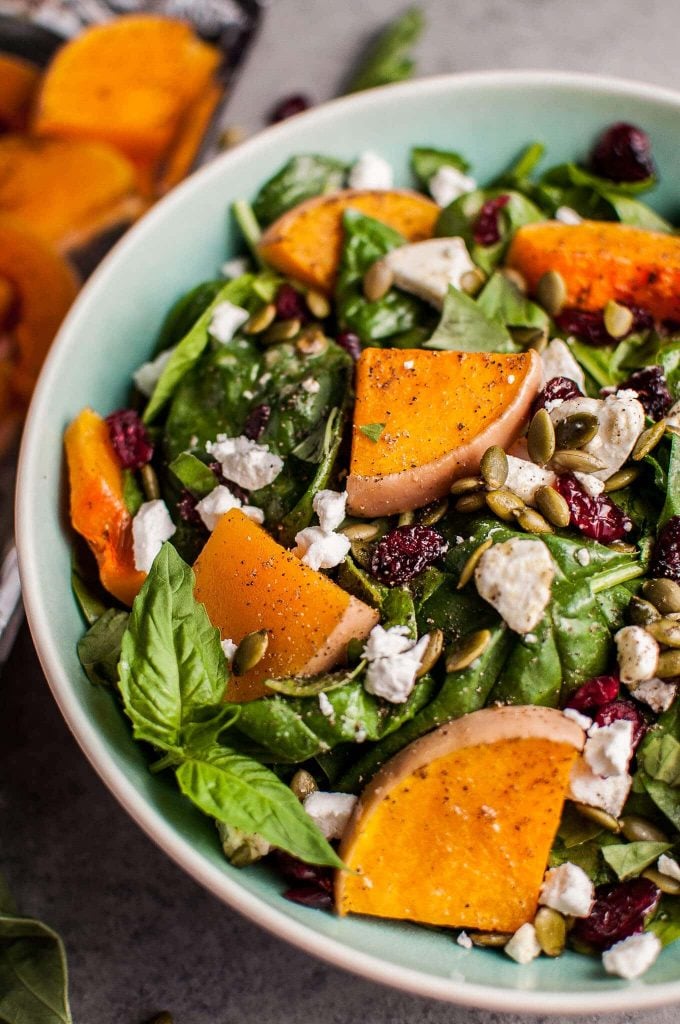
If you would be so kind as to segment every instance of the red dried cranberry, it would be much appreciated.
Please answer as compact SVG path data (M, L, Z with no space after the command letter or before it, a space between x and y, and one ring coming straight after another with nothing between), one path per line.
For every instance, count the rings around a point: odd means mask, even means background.
M326 867L308 864L285 851L277 849L270 854L270 860L279 874L288 881L323 884L332 878L332 870Z
M120 463L123 468L136 470L147 464L153 456L153 447L145 427L137 413L131 409L123 409L110 414L106 419L109 430L109 437Z
M555 323L562 332L568 335L576 335L582 340L589 344L596 346L610 345L614 339L610 336L605 327L602 311L589 311L572 308L566 308L555 317Z
M381 582L389 586L400 585L409 581L444 555L448 549L448 544L438 532L430 527L416 524L395 528L379 541L373 551L370 563L371 574Z
M572 379L562 376L558 376L549 379L537 396L532 406L532 415L545 407L548 402L559 400L565 401L577 397L581 397L583 393Z
M183 520L188 523L195 526L202 526L204 525L196 509L197 503L197 499L187 490L183 490L177 504L178 513Z
M266 404L261 404L256 406L250 411L243 428L243 434L249 439L253 441L258 441L262 435L269 421L271 414L271 407Z
M592 496L583 489L573 474L568 473L558 476L554 486L567 502L571 514L570 525L577 528L584 536L605 543L623 539L633 530L633 524L629 517L605 494Z
M361 341L359 337L355 332L348 330L343 330L338 336L336 340L338 345L344 349L351 357L355 361L359 360L362 350Z
M270 114L270 123L276 123L303 112L312 106L312 102L308 97L303 94L293 94L280 100L272 110Z
M501 195L497 197L487 200L482 206L473 226L473 238L478 245L489 246L497 243L501 240L500 219L500 212L506 206L510 199L509 195Z
M592 151L590 159L590 168L595 174L616 182L639 182L655 174L655 166L652 158L650 139L643 130L633 125L620 122L609 127L598 139Z
M660 899L660 890L646 878L638 877L627 881L598 886L595 891L595 902L590 914L587 918L577 920L572 932L573 937L599 950L606 950L621 940L644 930L645 923L656 909Z
M632 373L626 381L618 386L617 391L624 390L631 390L635 391L648 416L655 420L660 420L666 415L673 402L662 367L658 365L645 367Z
M300 885L291 888L284 892L283 897L288 900L313 909L327 910L332 908L333 904L333 900L332 891L310 885L308 886Z
M594 721L598 726L603 727L620 720L629 721L633 724L632 742L633 750L635 750L647 731L647 725L641 712L632 701L624 699L614 699L598 707Z
M614 701L618 698L620 682L617 676L599 676L591 679L582 684L568 699L566 706L580 711L585 710L595 709Z
M275 298L277 317L282 320L297 319L304 321L309 320L309 312L303 295L291 285L285 282L280 285Z
M670 518L660 531L653 549L649 571L650 576L654 578L667 578L680 583L680 515L675 515Z

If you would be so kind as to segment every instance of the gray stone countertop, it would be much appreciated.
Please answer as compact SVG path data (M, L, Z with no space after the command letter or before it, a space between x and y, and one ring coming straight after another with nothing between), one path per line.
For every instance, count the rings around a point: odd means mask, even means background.
M395 992L338 971L280 942L227 908L185 876L127 817L90 768L65 727L45 683L25 626L3 673L0 688L0 864L23 911L43 917L63 934L69 952L72 1006L76 1024L140 1024L161 1008L171 1010L176 1024L355 1024L519 1024L521 1017L463 1009ZM612 74L672 86L680 86L677 56L680 16L677 0L570 0L423 0L429 26L420 48L420 70L428 73L514 67L569 69ZM400 0L273 0L262 32L227 109L225 122L256 131L273 101L298 89L321 101L337 93L347 66L367 36L406 5ZM585 1019L590 1024L675 1024L680 1012L670 1009ZM562 1018L559 1024L573 1024L575 1018Z

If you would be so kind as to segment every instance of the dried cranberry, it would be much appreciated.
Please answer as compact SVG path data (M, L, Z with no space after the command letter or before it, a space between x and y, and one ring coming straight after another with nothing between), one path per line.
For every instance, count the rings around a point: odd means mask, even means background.
M311 100L303 94L293 94L280 100L272 110L270 114L270 123L276 123L303 112L312 106Z
M497 197L487 200L482 206L473 226L473 238L478 245L488 246L495 244L501 240L500 219L500 212L506 206L510 199L509 195L501 195Z
M329 909L332 905L332 870L326 867L308 864L281 850L277 850L271 855L271 859L277 871L288 881L294 883L284 894L284 898L308 907L319 909Z
M594 721L598 726L603 727L620 720L629 721L633 724L632 740L633 750L635 750L647 731L647 725L641 712L632 701L624 699L614 699L598 707Z
M336 340L338 345L344 349L351 357L355 361L359 360L362 350L361 341L359 337L355 332L348 330L343 330L338 336Z
M330 887L328 890L314 886L299 885L291 888L284 892L284 898L291 901L312 909L320 909L322 910L331 909L333 905L333 899Z
M573 474L568 473L558 476L554 486L567 502L571 514L570 525L577 528L584 536L605 543L623 539L633 530L633 524L629 517L605 494L592 496L583 489Z
M197 500L188 490L184 490L181 495L177 503L177 511L181 518L186 522L192 525L199 526L203 525L201 518L196 509L197 504Z
M558 376L549 379L537 396L532 406L532 415L545 407L548 402L559 400L565 401L572 398L581 397L583 393L572 379L562 376Z
M670 518L660 531L653 549L649 571L650 576L654 578L667 578L680 583L680 515L675 515Z
M261 404L256 406L250 411L243 428L243 434L249 439L253 441L258 441L262 435L269 421L271 414L271 407L266 404Z
M284 320L297 319L304 321L309 320L309 312L303 295L291 285L285 282L280 285L275 298L277 317Z
M595 709L614 701L618 698L620 682L617 676L599 676L591 679L583 684L569 697L566 706L580 711L585 710Z
M590 157L590 168L595 174L616 182L639 182L655 174L655 166L652 158L650 139L643 130L633 125L620 122L609 127L597 140Z
M646 878L638 877L627 881L597 886L595 893L595 902L590 914L587 918L577 920L572 932L573 937L599 950L606 950L619 941L632 935L643 931L646 921L657 908L661 894L659 889Z
M655 420L659 420L663 418L674 403L666 381L662 367L658 365L653 365L634 372L626 381L618 386L617 391L624 390L631 390L635 391L648 416Z
M131 409L122 409L111 414L106 418L111 442L122 467L135 470L147 464L152 458L154 449L145 427L137 413Z
M438 532L430 527L416 524L395 528L378 542L372 554L370 565L371 574L381 582L389 586L394 586L406 583L444 555L448 549L448 544Z
M586 343L596 346L610 345L614 339L610 336L605 327L602 311L590 311L573 308L566 308L555 317L555 323L562 332L568 335L576 335Z

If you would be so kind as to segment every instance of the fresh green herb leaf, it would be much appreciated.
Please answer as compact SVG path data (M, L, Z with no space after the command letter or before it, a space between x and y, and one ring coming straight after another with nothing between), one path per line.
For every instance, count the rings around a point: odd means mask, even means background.
M414 71L415 63L410 52L420 36L424 26L424 16L419 8L412 7L388 26L367 49L357 69L354 73L344 91L350 93L405 80L411 77Z
M668 896L663 896L657 912L654 918L647 928L658 936L663 946L668 945L680 938L680 899Z
M264 680L264 685L270 690L281 695L293 697L311 697L318 696L322 692L336 689L352 681L363 672L366 666L365 662L361 662L352 669L346 669L313 677L295 677L271 679Z
M301 154L293 157L270 179L262 186L253 203L253 212L260 224L267 226L290 209L310 198L332 192L343 187L347 172L347 165L339 160L316 154Z
M123 499L130 516L134 517L139 510L145 499L144 493L138 482L134 472L129 469L123 469Z
M371 423L359 426L359 429L361 433L374 443L377 443L387 423Z
M509 333L498 319L489 317L476 300L449 285L440 321L431 338L423 345L425 349L464 351L513 352L518 350Z
M99 581L94 557L84 543L76 540L73 547L71 562L71 581L72 589L84 618L89 627L100 618L108 608L111 598L104 591Z
M224 280L215 280L200 284L178 299L171 308L166 317L161 328L154 350L156 354L166 350L172 348L180 342L220 292L225 284Z
M259 250L259 243L261 239L262 231L252 206L246 200L240 199L232 204L231 211L245 241L251 256L259 268L264 269L265 265Z
M490 321L502 323L505 327L547 328L550 322L546 313L537 305L530 300L502 273L494 273L476 299L477 305Z
M670 233L675 233L672 225L658 214L649 206L629 196L621 195L609 190L602 189L599 194L609 202L620 222L631 226L651 231Z
M93 684L108 687L116 687L118 680L118 665L121 653L122 638L129 622L129 613L113 608L105 611L90 627L83 637L78 641L77 648L78 656L85 672Z
M545 152L545 146L539 142L533 142L523 149L518 158L492 183L492 187L497 188L509 187L522 192L529 191L531 187L529 179Z
M325 425L322 454L315 475L293 509L285 515L281 523L281 540L284 545L292 544L296 534L310 524L313 516L313 500L318 491L326 488L331 478L342 440L344 425L344 416L341 408L334 408L331 412Z
M659 520L659 527L663 526L671 517L680 515L680 435L674 434L671 439L670 457L667 475L667 485L665 501Z
M652 733L642 751L640 757L641 765L648 776L652 779L660 781L674 787L680 786L680 742L672 735L668 733L658 734Z
M638 875L657 860L661 855L670 849L672 844L663 842L639 841L606 846L601 852L605 860L621 881L625 880Z
M194 455L188 452L183 452L170 462L168 467L182 486L188 490L195 498L201 499L211 493L218 484L216 475L208 466Z
M611 180L600 177L574 163L565 163L551 168L543 175L542 182L548 184L564 187L571 186L590 189L597 194L614 194L620 196L631 196L641 194L653 188L656 183L655 177L651 176L643 180L635 182L622 182L614 184Z
M422 187L427 188L432 177L443 167L451 167L465 174L469 169L469 163L457 152L447 151L424 147L414 147L411 151L410 161L411 169L418 182Z
M559 839L554 845L549 857L549 867L556 867L568 862L580 867L596 886L613 880L614 876L603 857L604 850L617 842L616 837L608 832L602 832L596 837L574 846L568 847Z
M520 192L506 189L494 188L490 189L479 189L461 196L442 211L435 226L435 234L439 237L462 237L466 244L472 259L485 273L491 274L502 260L514 233L521 226L543 220L545 216L541 209ZM502 238L498 243L486 246L477 244L474 237L476 220L485 202L504 194L509 199L500 214L499 223Z

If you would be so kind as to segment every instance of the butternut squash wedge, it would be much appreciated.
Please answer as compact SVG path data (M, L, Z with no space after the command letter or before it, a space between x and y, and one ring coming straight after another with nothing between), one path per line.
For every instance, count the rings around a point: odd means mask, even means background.
M68 251L115 224L132 220L142 211L143 204L136 190L134 167L127 159L109 146L101 143L7 135L0 138L0 211L21 218L35 234L62 251Z
M196 99L185 115L182 127L170 153L166 160L157 185L157 193L162 196L190 173L214 113L222 97L222 87L216 83L211 83Z
M515 234L508 253L507 264L521 272L533 293L541 276L549 270L559 271L564 280L567 291L566 305L586 310L601 310L610 299L640 305L658 319L680 318L680 237L649 231L614 222L584 221L576 225L566 225L555 222L543 222L522 227Z
M239 510L232 510L221 518L194 565L196 580L195 595L205 606L211 621L220 631L222 638L239 642L246 634L259 629L269 630L269 644L264 658L249 672L229 680L228 695L229 700L250 700L268 693L261 680L290 675L312 675L325 671L343 660L349 639L366 637L379 618L376 611L348 594L323 574L306 566Z
M84 409L66 430L65 443L70 489L70 518L74 529L84 537L94 554L98 564L102 585L125 605L131 605L147 575L134 568L132 536L132 519L123 498L123 473L110 441L107 424L104 419L90 409Z
M40 77L40 69L30 62L14 55L0 54L0 131L15 131L25 129L28 123L31 105Z
M504 354L366 348L356 365L356 392L350 472L347 483L348 511L357 516L385 515L414 509L444 496L456 478L478 472L481 457L490 445L497 444L507 449L518 436L528 416L530 405L541 385L541 362L535 352Z
M406 190L344 190L328 195L315 197L300 204L280 217L264 233L259 246L259 251L266 262L283 273L324 292L330 293L333 288L341 253L343 235L342 214L349 208L355 209L396 229L410 242L420 241L431 237L440 211L434 202L414 192Z
M361 795L342 841L340 855L349 870L337 872L335 885L336 903L339 914L355 913L416 921L433 925L511 932L533 918L546 865L568 788L571 768L585 740L583 730L556 710L534 706L488 708L455 720L412 744L385 765Z

